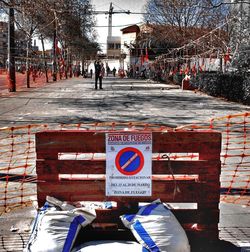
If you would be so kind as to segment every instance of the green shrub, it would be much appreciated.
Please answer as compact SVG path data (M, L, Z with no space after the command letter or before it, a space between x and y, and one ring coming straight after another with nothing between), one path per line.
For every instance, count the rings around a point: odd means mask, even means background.
M191 84L196 88L212 96L225 98L231 101L240 102L245 104L250 105L250 74L230 73L224 73L226 74L220 73L210 72L208 73L201 73L196 77L191 79Z

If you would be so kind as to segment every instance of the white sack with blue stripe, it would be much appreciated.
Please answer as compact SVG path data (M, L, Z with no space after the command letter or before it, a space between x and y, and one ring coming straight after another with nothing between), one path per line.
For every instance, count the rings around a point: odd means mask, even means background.
M96 218L96 214L94 209L82 208L77 208L69 204L60 201L56 199L51 197L47 197L47 201L44 206L38 213L33 225L32 232L25 250L23 251L32 252L67 252L71 251L73 245L77 235L81 227L84 227L90 223Z
M148 252L148 250L138 243L133 241L105 240L102 240L98 241L92 241L83 243L82 245L77 248L73 248L72 252Z
M164 204L157 200L148 205L144 206L139 210L137 214L133 215L124 215L120 217L125 226L131 230L138 242L148 249L153 252L190 252L190 247L188 239L184 230L174 215L168 207Z

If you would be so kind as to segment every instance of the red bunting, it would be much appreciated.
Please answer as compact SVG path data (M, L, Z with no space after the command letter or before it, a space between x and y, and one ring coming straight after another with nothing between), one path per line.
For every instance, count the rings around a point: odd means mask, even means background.
M202 59L202 65L199 65L199 72L203 72L205 68L205 61L203 57Z
M231 61L231 59L229 51L227 51L227 52L224 56L224 62L226 63Z
M148 54L148 50L146 46L146 54L144 58L145 62L148 62L149 61Z
M144 61L144 59L143 50L141 48L141 58L140 56L141 60L141 65L143 65Z
M196 66L196 65L195 63L192 67L192 70L191 70L194 75L196 76L197 71Z
M61 54L61 50L58 46L58 41L56 37L55 40L55 47L56 55L57 55Z
M187 74L188 74L190 70L188 66L187 66L184 73Z

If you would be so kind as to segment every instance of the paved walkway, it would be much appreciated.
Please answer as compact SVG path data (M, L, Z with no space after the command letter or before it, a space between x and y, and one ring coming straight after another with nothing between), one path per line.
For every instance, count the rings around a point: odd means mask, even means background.
M42 87L36 88L24 89L15 93L0 96L0 126L8 126L16 124L43 123L84 123L100 121L132 121L165 124L173 127L203 121L207 121L211 118L248 111L250 107L230 102L226 102L221 99L208 96L199 92L195 93L192 91L182 91L179 86L162 84L141 80L110 78L104 79L103 90L94 90L94 85L93 80L89 79L76 78L54 83L50 83Z
M149 81L139 80L111 78L104 79L103 90L94 90L94 81L90 79L77 78L46 84L44 86L29 89L25 88L15 93L9 93L3 92L0 98L0 127L7 127L15 125L39 123L83 123L111 121L118 122L127 122L131 121L149 123L155 123L167 125L174 127L192 123L207 121L211 118L250 111L250 107L216 98L208 96L199 92L179 90L179 86L166 84L154 83ZM250 209L244 208L243 206L224 203L220 205L220 227L221 231L220 236L222 240L231 242L218 251L240 251L239 247L250 247ZM231 247L232 243L237 247Z

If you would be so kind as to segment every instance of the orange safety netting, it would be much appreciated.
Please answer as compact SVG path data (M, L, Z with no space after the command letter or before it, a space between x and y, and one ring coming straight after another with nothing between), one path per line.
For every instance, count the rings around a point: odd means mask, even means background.
M222 164L221 177L221 201L250 206L249 194L250 186L250 113L243 114L231 115L212 119L211 121L198 124L182 126L175 129L163 126L149 124L127 123L107 123L85 124L57 125L36 125L20 126L0 129L0 213L8 211L16 207L27 205L36 200L36 168L35 163L36 159L35 146L35 133L41 131L51 129L55 130L66 129L97 130L114 130L118 131L125 128L139 130L161 131L186 130L217 130L222 132L222 145L221 160ZM198 157L194 153L184 153L176 154L172 153L169 159L194 159Z
M30 78L30 82L29 84L30 88L39 87L46 85L46 76L44 71L37 71L34 75L31 71ZM27 76L25 73L17 72L16 73L16 90L19 91L24 89L27 88ZM9 78L7 72L0 69L0 93L3 93L9 89ZM48 81L52 83L53 79L52 73L49 69L48 74ZM60 75L58 73L57 76L57 80L60 80ZM62 77L64 78L64 76L61 76Z
M250 112L248 113L230 115L211 119L209 123L200 124L178 127L179 130L190 129L196 130L203 129L210 129L220 131L222 134L221 168L221 175L220 179L221 183L221 201L249 206L250 206Z

